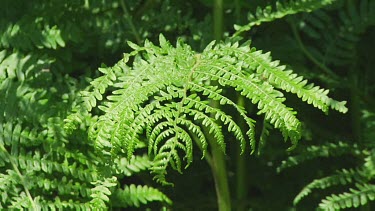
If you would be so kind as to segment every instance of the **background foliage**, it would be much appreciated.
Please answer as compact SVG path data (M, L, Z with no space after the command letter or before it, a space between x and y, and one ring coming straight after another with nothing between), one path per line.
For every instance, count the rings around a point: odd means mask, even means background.
M132 1L104 0L66 0L38 1L2 0L0 17L0 208L69 209L107 208L114 209L137 207L156 209L169 208L174 210L217 209L214 181L208 164L201 159L202 153L198 150L192 151L186 161L195 163L180 173L168 170L167 180L174 183L174 187L162 186L153 180L148 170L155 170L155 164L148 154L147 145L141 141L134 145L134 154L127 156L116 156L108 163L108 155L100 150L88 131L103 117L103 111L97 108L98 103L117 88L110 83L114 80L109 67L121 65L124 52L130 53L129 67L120 66L131 69L138 60L131 58L144 46L149 48L148 54L143 54L145 60L150 59L155 51L167 51L173 57L173 49L184 51L181 55L191 52L202 52L215 37L212 31L216 15L212 12L216 2L211 0L185 1L136 0ZM255 126L255 136L257 153L249 156L249 148L241 157L233 137L225 131L227 173L230 187L237 187L239 162L243 162L245 198L233 196L233 209L272 210L312 210L317 207L328 210L364 205L363 210L371 210L375 196L374 176L375 102L374 72L375 0L348 0L326 1L301 0L287 1L236 0L223 2L223 32L224 36L240 35L244 41L251 40L251 47L272 52L272 60L279 60L299 75L320 86L330 90L330 98L348 101L349 111L346 115L332 110L327 115L302 102L291 94L285 94L285 104L297 111L296 117L302 122L301 140L293 151L287 152L290 143L284 142L281 134L252 108L250 101L244 102L250 117L257 122ZM238 115L233 109L226 107L222 109L234 118L234 122L241 124ZM168 46L177 42L188 44L190 49ZM212 58L226 47L216 47ZM227 89L226 95L235 96L235 91ZM160 32L166 37L160 43L158 48ZM260 81L270 80L267 74ZM126 42L131 40L133 49ZM234 45L236 40L228 41Z

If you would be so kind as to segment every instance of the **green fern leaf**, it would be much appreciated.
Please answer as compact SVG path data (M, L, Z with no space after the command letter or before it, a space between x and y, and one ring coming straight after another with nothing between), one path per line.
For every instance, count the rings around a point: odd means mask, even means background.
M282 161L282 163L278 168L278 173L286 168L292 167L300 164L308 160L311 160L320 157L325 157L340 156L344 154L358 154L362 153L358 150L358 146L345 143L346 142L338 142L337 144L335 143L328 143L324 145L316 146L315 145L309 146L300 154L296 156L292 156L288 157L288 159L284 161Z
M172 204L172 201L166 196L158 190L150 187L144 186L139 186L141 185L136 186L132 184L133 185L125 185L124 189L118 189L112 196L111 200L113 200L114 207L130 207L128 206L138 207L142 204L145 204L149 202L156 201L164 202L168 204Z
M237 32L234 35L236 36L243 32L248 31L254 26L259 25L264 22L270 22L284 17L288 15L291 15L302 12L310 12L326 6L331 4L337 0L291 0L287 2L282 2L277 1L275 10L270 4L264 8L257 7L255 14L249 13L248 15L249 23L243 26L234 25Z
M356 170L350 169L348 170L344 169L340 171L333 175L318 179L316 179L312 182L306 186L301 191L295 198L293 202L295 205L300 202L303 198L310 194L313 190L314 189L325 189L332 186L337 185L345 185L354 182L355 180L359 181L361 176Z
M129 176L134 175L132 174L142 171L140 170L145 170L151 167L152 163L149 158L149 157L145 155L143 156L134 156L129 160L123 157L122 158L118 158L114 160L114 168L117 174L122 175Z
M322 200L322 203L319 204L319 208L326 210L336 210L342 208L342 209L347 208L352 208L352 207L356 208L362 205L362 206L368 203L368 201L372 201L375 200L375 186L373 185L368 184L360 185L362 184L357 184L357 189L350 189L350 192L346 192L342 194L335 195L335 194L329 196Z
M147 40L143 47L134 44L130 44L134 51L126 55L124 59L114 66L111 70L116 70L114 75L110 72L105 72L98 80L104 78L110 78L111 83L105 82L106 86L115 89L99 107L104 113L90 129L90 135L101 152L107 155L121 153L126 153L129 159L133 154L136 145L142 142L141 136L146 135L148 143L148 151L153 160L153 164L150 169L156 174L155 179L165 184L166 169L170 166L177 171L181 171L183 161L181 157L182 153L186 168L192 161L194 141L202 148L204 156L207 145L206 136L212 136L225 153L226 145L223 133L229 131L240 143L243 152L248 138L254 152L254 120L249 117L245 109L235 103L224 93L222 88L232 88L255 104L259 110L258 114L265 114L266 120L281 131L285 139L290 139L294 146L300 138L300 123L296 116L296 112L284 104L285 98L282 90L293 93L303 100L326 112L333 100L327 97L328 91L307 83L307 81L281 66L278 61L272 61L269 52L265 54L250 47L245 43L241 45L237 42L228 42L216 44L212 43L201 53L196 53L187 45L179 41L174 48L161 34L160 39L160 48ZM222 106L229 106L235 109L245 121L249 129L243 132L231 115L209 103L213 101ZM87 108L91 108L97 99L95 91L86 93L93 102L89 100ZM91 83L93 90L100 89L101 83ZM126 64L130 56L134 56L134 61L130 67ZM266 81L261 78L266 76Z

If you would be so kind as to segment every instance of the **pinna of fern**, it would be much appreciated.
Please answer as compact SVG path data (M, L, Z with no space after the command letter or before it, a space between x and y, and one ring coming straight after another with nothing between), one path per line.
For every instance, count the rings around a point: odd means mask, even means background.
M90 128L90 136L94 141L96 146L103 154L114 155L125 154L129 157L133 155L136 144L142 142L146 136L149 154L154 157L152 171L156 174L155 178L160 182L165 183L166 168L170 165L173 169L181 171L182 163L181 152L186 162L186 167L192 162L194 142L203 150L203 156L207 156L206 151L208 146L207 136L213 137L225 153L226 146L224 135L225 130L232 133L239 142L244 153L247 139L250 143L251 151L255 150L254 126L255 122L247 113L245 108L237 105L225 92L223 88L232 88L255 104L259 110L258 114L265 114L265 120L281 131L285 139L290 139L294 146L300 138L300 122L296 116L296 112L284 104L285 98L282 91L293 93L304 101L325 112L332 108L341 112L346 112L345 102L338 102L328 97L328 91L307 82L307 81L276 61L272 60L269 53L265 53L249 46L248 42L240 45L238 41L228 40L222 43L210 43L202 53L195 52L187 45L179 41L174 48L164 37L160 35L160 47L146 41L143 47L130 43L128 44L135 50L127 55L113 67L100 70L105 74L91 82L93 92L85 93L86 97L82 104L89 104L88 108L95 107L107 90L113 90L98 107L104 112ZM247 131L243 131L230 114L217 107L210 105L212 101L218 102L221 106L229 106L234 108L246 122ZM129 66L131 57L134 62Z
M354 146L341 142L337 144L329 143L329 144L318 146L311 146L306 149L305 152L299 155L290 157L285 161L284 160L280 168L281 169L297 165L307 160L320 157L325 157L340 156L344 154L350 154L364 159L362 164L356 168L346 169L342 169L330 175L320 178L314 180L307 185L298 193L293 202L295 206L304 198L310 195L315 189L327 189L336 186L350 186L349 191L344 192L337 194L332 194L322 199L318 207L323 210L335 210L363 206L371 201L375 200L375 186L372 181L373 181L375 174L375 150L360 150L355 144Z

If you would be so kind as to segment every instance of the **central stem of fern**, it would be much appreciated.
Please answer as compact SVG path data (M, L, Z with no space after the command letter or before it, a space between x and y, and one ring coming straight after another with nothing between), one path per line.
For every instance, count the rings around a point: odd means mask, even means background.
M215 187L217 196L218 208L219 211L227 211L231 210L231 205L229 188L228 183L226 166L225 159L225 155L213 136L208 136L208 141L212 149L211 148L212 157L212 161L210 164L211 169L214 179L215 183Z
M214 39L218 41L222 39L223 33L223 0L215 0L214 8L213 13L214 21L213 19L214 29Z
M231 210L231 201L226 168L225 155L214 136L208 133L208 131L206 128L207 139L211 147L212 159L210 163L209 162L214 179L215 183L215 187L217 196L218 208L219 211L227 211ZM222 39L223 31L223 0L215 0L213 12L214 20L214 38L218 41ZM216 108L220 106L218 102L212 100L210 103L211 107Z

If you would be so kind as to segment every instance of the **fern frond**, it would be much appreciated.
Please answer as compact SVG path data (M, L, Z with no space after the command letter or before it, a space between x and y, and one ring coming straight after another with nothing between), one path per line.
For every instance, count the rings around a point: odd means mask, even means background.
M5 48L12 48L24 50L31 50L35 48L50 48L55 49L61 47L65 47L65 42L61 35L61 30L56 26L50 26L46 24L42 18L25 15L21 19L14 23L2 19L0 23L0 47Z
M224 152L226 147L224 136L224 131L230 132L240 143L244 152L246 139L250 140L250 145L254 152L254 120L249 117L245 109L235 103L222 89L230 87L256 104L259 110L258 114L265 114L266 120L281 131L286 140L290 138L294 146L300 137L300 123L296 116L296 112L284 104L285 98L282 90L293 93L303 100L326 112L333 100L327 97L328 91L307 83L307 81L281 66L278 61L272 61L270 55L249 47L247 42L241 45L237 42L228 41L224 43L216 44L212 43L201 53L196 53L187 45L179 41L174 48L161 34L159 47L148 41L142 47L129 42L134 51L125 55L125 59L115 65L112 69L117 71L113 80L113 84L105 83L114 90L99 107L104 113L90 129L90 134L98 149L104 154L126 153L129 159L134 151L136 144L142 142L141 137L144 133L147 137L149 154L154 156L152 170L156 174L155 178L161 182L165 182L166 167L170 166L180 172L182 164L181 153L188 166L192 160L193 143L198 140L204 155L207 145L206 136L213 136ZM234 108L245 121L249 129L245 133L238 125L230 114L211 105L212 100L220 105ZM89 104L93 107L96 94L92 92L87 92L88 97L93 100ZM132 55L135 60L130 67L126 63ZM100 78L110 77L109 72ZM209 128L208 132L202 132L204 127Z
M97 208L88 203L83 203L79 201L68 200L66 201L59 198L61 197L57 197L52 201L45 201L38 198L36 198L36 202L40 210L61 210L65 209L74 210L87 210L93 209Z
M19 81L23 81L27 80L28 82L35 80L40 77L45 73L49 71L49 67L53 60L44 55L34 54L25 54L18 51L13 51L13 52L6 50L2 50L0 53L0 82L4 80L16 79ZM3 85L1 89L6 89Z
M90 169L86 169L82 167L77 167L76 163L71 164L65 163L62 164L57 162L50 161L44 158L41 159L39 153L36 151L34 156L27 155L31 153L27 153L26 155L19 155L18 160L19 167L22 169L28 169L36 171L43 171L47 173L59 172L72 177L78 179L82 181L94 181L98 179L98 175Z
M363 170L368 179L371 179L375 177L375 150L371 150L367 156L365 157L363 166Z
M90 196L93 198L90 202L93 206L94 207L101 209L106 208L106 204L104 204L110 200L109 197L112 193L109 188L113 187L117 185L117 178L115 177L111 177L113 178L106 178L103 180L99 180L91 183L95 185L95 187L91 189L92 193Z
M97 39L102 30L107 31L109 19L102 20L92 13L94 9L90 2L57 1L47 2L39 1L31 3L16 0L2 2L0 25L0 191L0 210L106 210L112 202L108 199L117 187L116 178L129 175L150 167L151 163L146 156L133 156L128 166L123 159L107 166L95 152L93 145L87 138L86 129L95 119L90 112L107 94L107 88L111 87L122 69L102 68L98 70L106 76L93 80L88 88L82 91L79 98L77 93L83 84L77 83L78 74L72 71L80 70L88 70L90 66L97 66L90 61L72 59L72 55L98 56L97 52L88 55L89 48L93 46L97 49L105 47L82 39L85 31L90 33L91 38ZM97 6L102 10L104 2ZM69 108L77 112L72 115ZM114 7L110 13L117 12ZM66 129L64 131L64 117ZM78 44L79 39L83 42Z
M40 150L25 150L29 147L34 147L42 144L39 139L47 141L49 138L48 133L56 139L60 136L56 130L48 131L47 134L39 133L35 130L24 129L20 124L14 125L8 122L4 125L0 123L0 155L2 162L0 167L6 170L6 174L1 174L2 185L0 187L1 190L8 193L10 195L2 195L3 201L7 207L7 202L13 201L10 207L19 208L26 208L39 206L33 194L41 193L45 194L41 201L48 201L52 190L56 191L62 196L69 196L72 198L88 197L91 192L89 185L86 183L99 179L92 164L87 162L87 156L85 162L81 162L81 165L76 162L69 163L67 160L76 158L80 160L79 156L71 156L75 153L66 153L66 150L62 150L60 156L65 157L65 160L59 162L59 159L51 160L50 154L41 154ZM26 194L28 201L26 205L25 199L17 197L22 193ZM55 178L59 175L64 175L58 180ZM20 185L25 191L21 192ZM57 155L59 150L55 148ZM82 164L86 164L84 168Z
M247 59L247 63L253 65L258 66L256 70L259 75L264 79L264 78L271 84L277 88L281 89L287 92L295 94L304 101L316 107L325 112L327 111L329 106L332 108L344 113L348 111L345 106L345 102L340 102L335 101L327 96L329 91L313 85L308 83L302 76L299 76L291 70L286 69L286 66L280 65L278 60L272 62L272 58L270 57L270 53L263 54L262 51L256 51L255 49L251 49L251 54L246 55L243 53L239 52L239 56L240 55Z
M293 202L295 205L300 202L303 198L310 194L313 190L314 189L325 189L332 186L339 185L345 185L353 182L360 181L360 179L361 175L359 174L357 170L351 169L348 170L344 169L342 170L337 172L336 174L315 180L303 188L300 192L295 198Z
M290 0L287 2L282 2L276 1L276 6L274 9L270 4L264 8L257 7L255 14L249 13L248 18L249 23L243 26L234 25L236 32L234 36L238 35L243 32L248 31L254 26L259 25L265 22L270 22L284 17L288 15L291 15L302 12L310 12L326 6L331 4L337 0Z
M364 205L368 203L368 201L372 201L375 200L375 185L369 184L356 184L356 189L350 189L350 192L346 192L338 195L334 194L331 195L322 200L322 204L321 202L318 207L324 210L336 210L342 208L342 209L347 208L352 208L352 207L356 208L362 205Z
M373 151L361 150L356 149L354 153L356 155L365 156L364 163L362 166L354 169L343 169L331 175L315 180L303 188L303 190L294 198L294 204L299 203L303 198L311 193L315 189L325 189L337 185L347 185L354 182L357 189L350 189L349 193L345 192L340 194L333 194L322 200L319 207L325 210L333 210L343 208L357 207L365 204L370 200L374 200L375 196L373 186L370 182L373 178L375 174L374 163L374 155ZM323 146L310 148L313 156L332 156L339 155L343 153L353 153L352 146L348 150L344 144L341 149L336 146L331 144L331 147ZM315 152L323 150L322 154Z
M117 189L113 194L111 198L112 199L114 203L114 207L123 207L125 208L130 206L134 207L138 207L142 204L145 204L149 202L156 201L164 202L168 204L172 204L172 202L168 197L158 190L150 187L140 185L136 186L132 184L133 185L126 185L125 184L124 189Z
M279 173L280 172L286 168L292 167L300 164L308 160L311 160L320 157L325 157L340 156L344 154L360 154L360 152L357 145L348 144L344 142L338 142L337 144L335 143L329 143L322 145L314 146L316 145L309 146L300 154L296 156L292 156L288 157L288 159L284 161L282 161L282 163L278 168Z
M106 75L97 78L89 83L92 85L87 88L90 92L85 90L80 92L80 96L78 97L78 101L76 106L72 109L73 113L68 116L64 121L65 123L64 128L69 134L73 132L77 127L81 123L86 119L93 107L96 107L97 101L101 101L103 99L103 95L106 91L109 86L113 85L113 81L117 79L116 78L115 71L112 70L112 68L99 68L99 71Z
M124 157L115 159L114 162L114 168L117 174L122 175L129 176L133 175L133 174L149 168L152 164L148 156L144 155L142 156L134 156L129 160Z
M299 22L299 27L305 34L321 43L322 41L326 44L314 47L309 46L309 49L314 56L325 64L330 65L338 65L342 66L353 63L352 60L356 58L357 52L356 48L357 44L360 40L362 34L370 27L375 25L375 3L370 0L360 0L359 3L353 3L356 1L347 0L343 7L339 11L338 16L339 16L338 20L326 11L317 11L309 15L303 20ZM321 33L323 31L326 33Z

